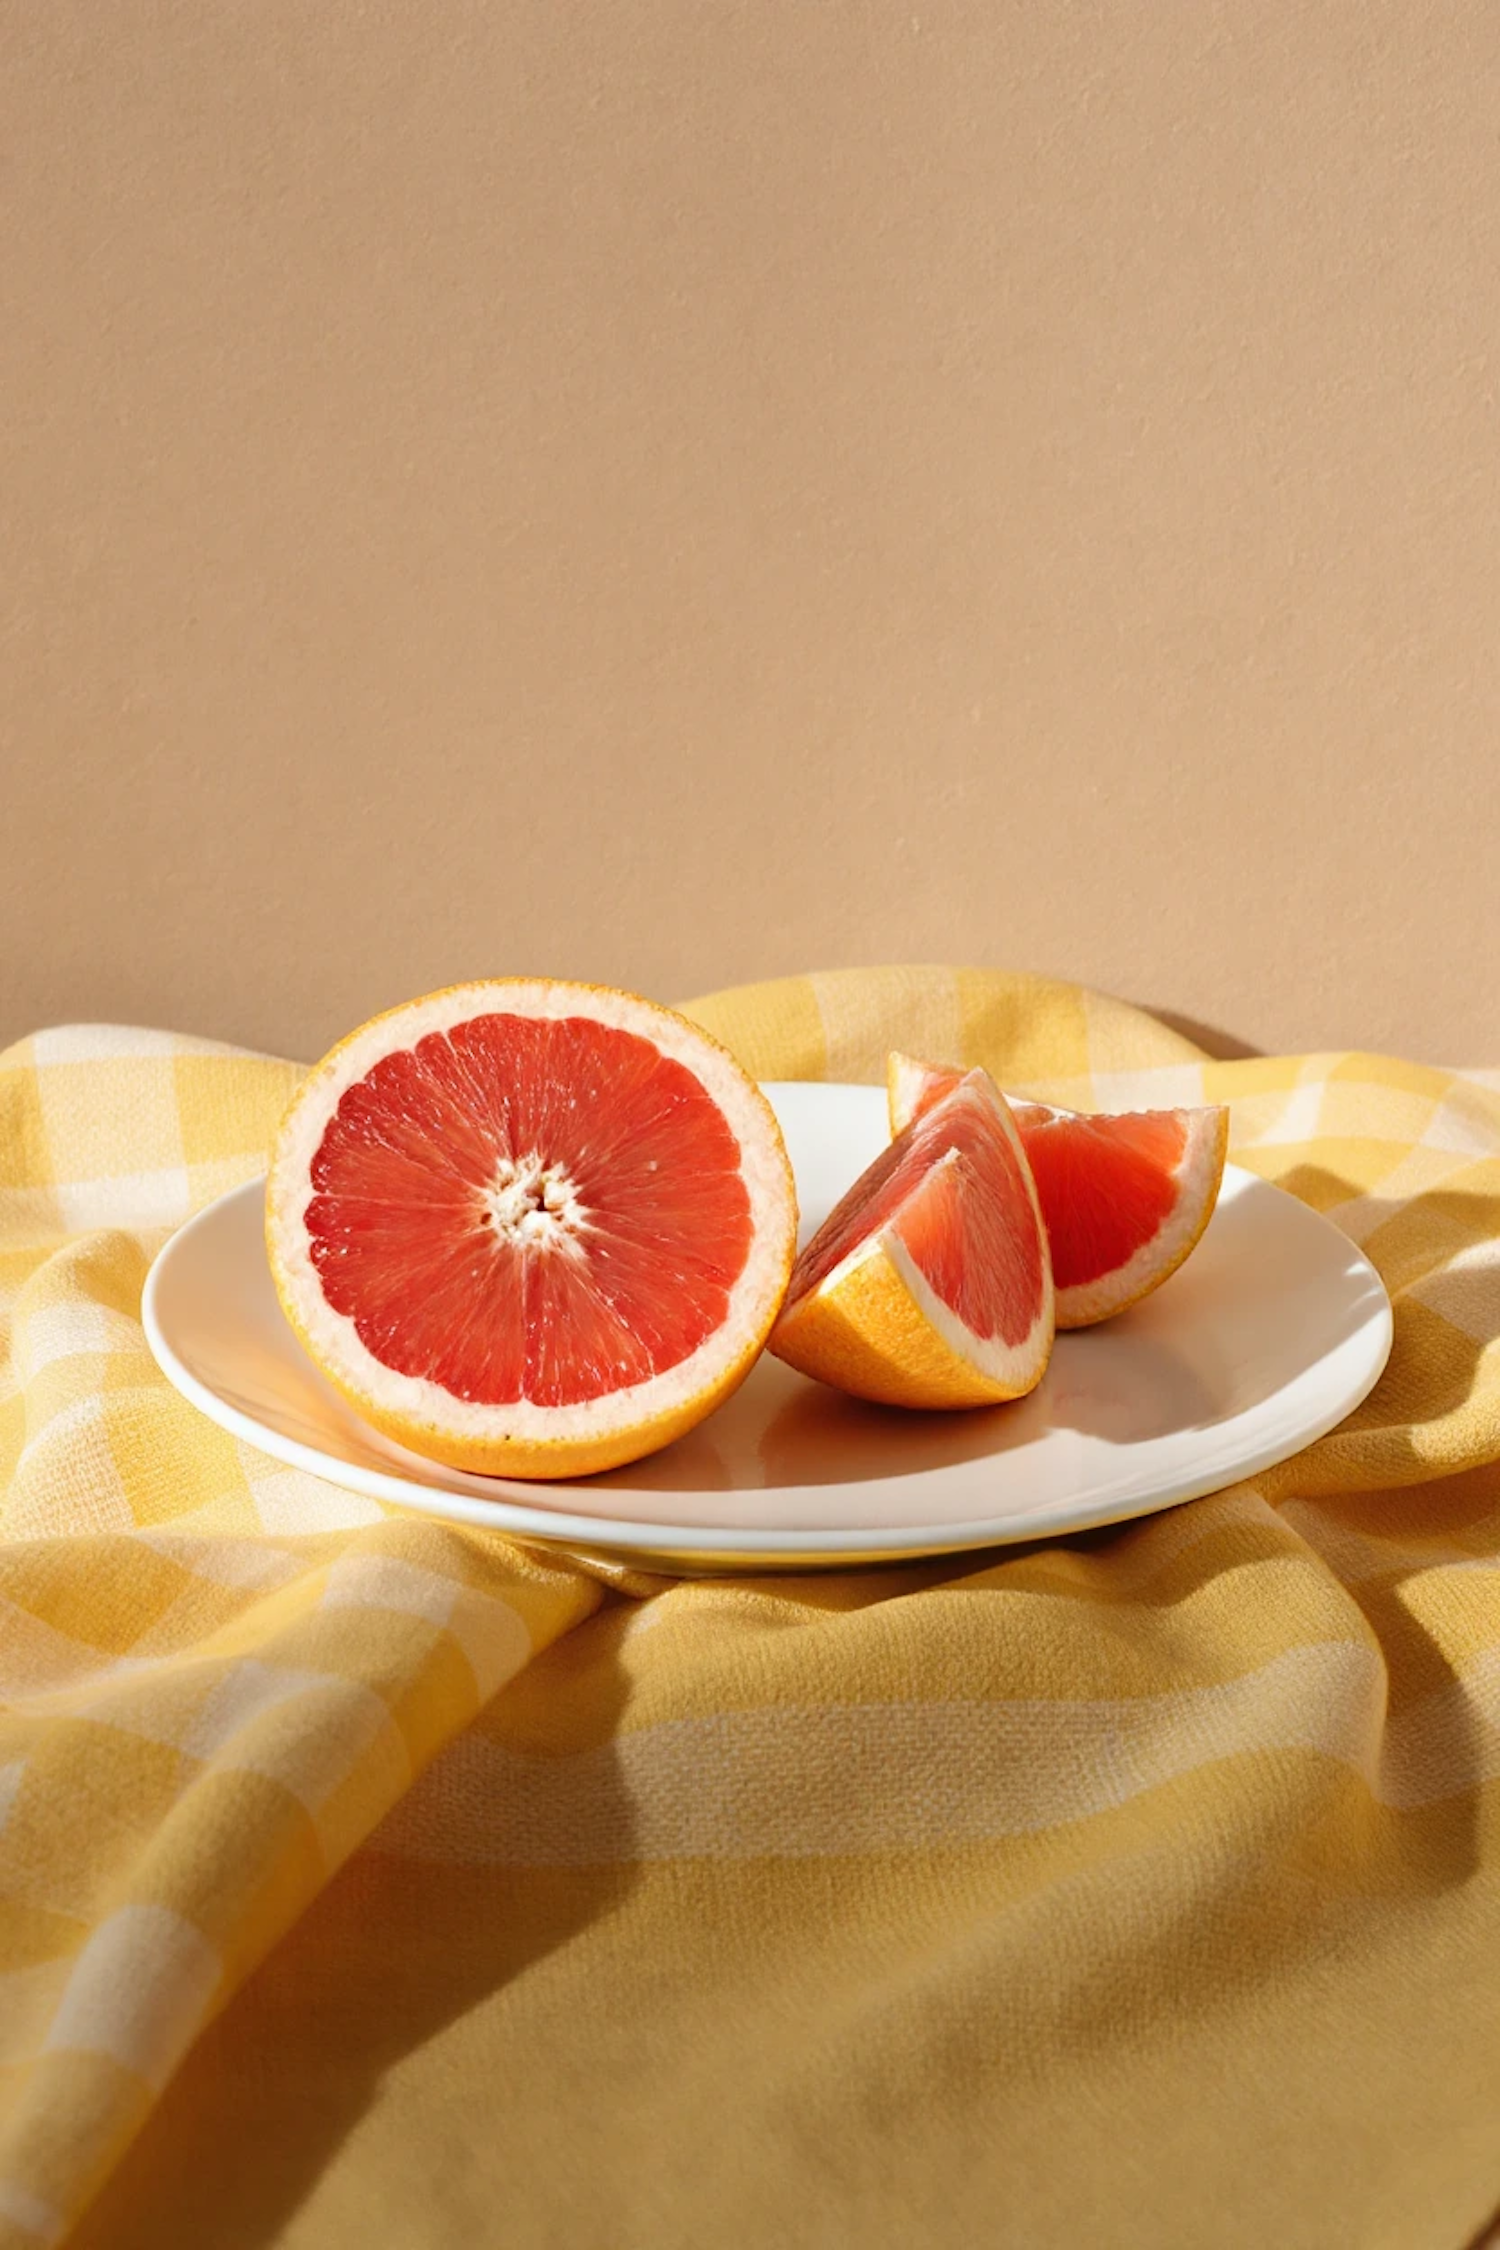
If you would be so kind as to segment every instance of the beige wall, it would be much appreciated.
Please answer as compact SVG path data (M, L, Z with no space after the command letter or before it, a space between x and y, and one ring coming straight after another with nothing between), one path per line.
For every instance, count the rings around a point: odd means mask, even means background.
M65 1015L159 1021L307 1054L376 1007L456 977L528 968L631 982L667 997L798 966L959 958L1070 973L1271 1045L1384 1044L1436 1059L1500 1060L1496 787L1500 676L1500 18L1490 0L1110 4L486 0L486 5L50 4L10 11L0 81L5 519L0 1037Z

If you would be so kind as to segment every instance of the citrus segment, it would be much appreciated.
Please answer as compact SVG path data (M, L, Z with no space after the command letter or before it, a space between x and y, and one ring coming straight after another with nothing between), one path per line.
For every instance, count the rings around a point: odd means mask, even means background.
M1007 1106L983 1071L961 1079L867 1168L800 1255L769 1349L801 1371L882 1403L931 1408L976 1405L1015 1397L1034 1387L1045 1368L1053 1334L1053 1284L1034 1186Z
M1150 1293L1177 1270L1200 1239L1217 1201L1227 1149L1228 1111L1217 1107L1089 1115L1010 1097L1010 1105L1033 1174L1048 1235L1057 1296L1056 1319L1061 1330L1094 1325ZM892 1053L888 1061L888 1102L892 1131L898 1133L948 1096L963 1074Z
M765 1098L725 1052L683 1019L629 995L538 979L458 987L380 1017L337 1047L301 1087L278 1138L268 1197L268 1246L282 1304L307 1350L372 1423L405 1444L453 1466L525 1476L577 1475L639 1457L692 1425L747 1373L780 1303L795 1243L795 1196L780 1134Z

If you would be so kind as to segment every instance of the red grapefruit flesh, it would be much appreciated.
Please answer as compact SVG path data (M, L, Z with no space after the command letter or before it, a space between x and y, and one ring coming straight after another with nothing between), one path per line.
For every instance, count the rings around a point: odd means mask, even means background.
M1179 1268L1203 1234L1217 1201L1227 1149L1228 1111L1219 1107L1088 1115L1011 1097L1010 1104L1034 1178L1050 1245L1059 1329L1093 1326L1150 1293ZM891 1129L898 1133L947 1096L962 1074L894 1053L887 1064Z
M1027 1162L1005 1102L982 1071L961 1078L881 1154L847 1193L798 1259L769 1349L804 1373L880 1403L926 1408L973 1406L1016 1397L1035 1387L1045 1369L1053 1335L1053 1290L1046 1240Z
M538 979L456 987L380 1017L337 1047L300 1088L280 1134L268 1194L268 1247L283 1306L307 1350L370 1421L411 1448L454 1466L524 1477L577 1475L637 1458L692 1426L747 1373L781 1302L795 1241L795 1196L780 1134L765 1098L726 1053L687 1021L630 995Z

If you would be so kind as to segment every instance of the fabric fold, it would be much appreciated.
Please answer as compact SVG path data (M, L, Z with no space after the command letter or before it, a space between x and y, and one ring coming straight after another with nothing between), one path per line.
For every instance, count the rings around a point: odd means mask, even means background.
M889 1044L989 1069L1014 1089L1079 1106L1228 1101L1235 1158L1320 1209L1374 1260L1394 1298L1397 1343L1377 1391L1338 1431L1252 1483L1106 1534L881 1572L678 1584L393 1512L257 1454L199 1418L158 1376L138 1324L143 1273L171 1226L259 1169L296 1066L169 1034L83 1026L38 1033L0 1058L0 2243L445 2243L504 2205L507 2242L934 2241L1463 2244L1500 2200L1500 2156L1487 2123L1500 2083L1500 1253L1500 1086L1474 1075L1359 1054L1217 1062L1124 1003L1041 978L938 968L831 972L715 995L687 1009L763 1077L879 1078Z

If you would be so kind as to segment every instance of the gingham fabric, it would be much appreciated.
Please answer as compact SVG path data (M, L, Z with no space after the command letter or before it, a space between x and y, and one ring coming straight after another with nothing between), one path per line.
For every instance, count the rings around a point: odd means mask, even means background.
M0 2244L175 2245L762 2245L1465 2245L1500 2198L1500 1080L1359 1055L1214 1063L1140 1013L1072 987L979 971L867 970L752 987L692 1007L760 1075L879 1079L887 1045L989 1067L1016 1089L1079 1106L1228 1100L1236 1158L1321 1208L1376 1260L1396 1301L1396 1347L1380 1387L1345 1427L1267 1477L1120 1530L1011 1552L832 1577L682 1583L608 1571L385 1510L238 1445L199 1418L156 1374L137 1321L145 1265L174 1222L258 1169L296 1070L196 1040L88 1026L42 1033L0 1056Z

